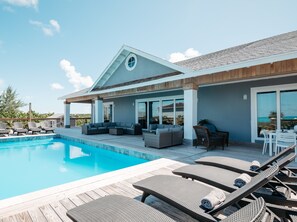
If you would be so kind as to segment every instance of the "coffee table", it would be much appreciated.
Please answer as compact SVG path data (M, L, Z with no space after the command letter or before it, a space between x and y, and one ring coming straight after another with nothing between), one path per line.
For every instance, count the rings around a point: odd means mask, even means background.
M110 128L109 130L109 134L112 135L123 135L124 131L123 133L123 128Z

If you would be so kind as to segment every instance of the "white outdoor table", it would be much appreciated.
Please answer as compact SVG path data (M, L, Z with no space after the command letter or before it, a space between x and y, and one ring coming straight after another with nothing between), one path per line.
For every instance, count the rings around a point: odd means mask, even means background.
M274 132L269 132L268 136L269 134L269 156L272 156L273 149L272 151L273 148L272 143L272 139L276 137L276 133Z

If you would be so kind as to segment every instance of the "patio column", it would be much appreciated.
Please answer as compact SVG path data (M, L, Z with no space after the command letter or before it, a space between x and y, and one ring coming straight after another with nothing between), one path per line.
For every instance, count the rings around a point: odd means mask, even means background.
M91 108L91 121L89 122L94 123L95 123L94 110L94 102L92 99Z
M98 123L103 122L103 100L98 98L96 100L95 98L94 109L94 117L95 123Z
M64 103L64 127L66 128L70 128L70 103L66 101Z
M197 91L198 87L196 84L190 83L192 84L186 84L184 87L184 139L189 141L192 143L194 139L196 139L195 133L192 126L197 125L197 109L198 95Z

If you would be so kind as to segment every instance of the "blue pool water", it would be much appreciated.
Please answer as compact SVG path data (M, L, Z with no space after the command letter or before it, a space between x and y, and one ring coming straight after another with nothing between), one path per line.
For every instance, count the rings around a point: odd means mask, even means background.
M10 142L0 143L0 199L11 197L53 186L104 173L131 166L143 163L149 161L146 160L114 152L71 141L60 139L45 139L41 140L37 140L21 142Z

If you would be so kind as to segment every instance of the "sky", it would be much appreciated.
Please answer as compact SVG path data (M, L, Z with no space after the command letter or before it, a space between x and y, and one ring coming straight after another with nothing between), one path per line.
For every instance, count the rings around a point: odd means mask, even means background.
M291 0L201 0L152 0L148 1L134 0L111 0L107 1L93 0L0 0L0 93L10 85L16 90L20 99L27 103L31 103L34 111L42 113L54 112L63 113L64 108L63 101L57 98L92 85L124 44L173 62L183 59L190 58L279 34L297 30L297 0ZM90 113L90 106L84 106L80 104L71 104L71 113ZM25 106L22 110L27 111L29 106Z

